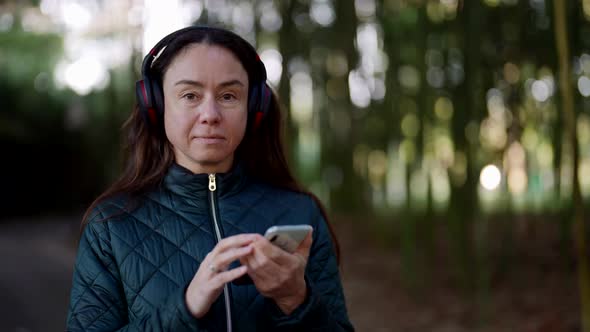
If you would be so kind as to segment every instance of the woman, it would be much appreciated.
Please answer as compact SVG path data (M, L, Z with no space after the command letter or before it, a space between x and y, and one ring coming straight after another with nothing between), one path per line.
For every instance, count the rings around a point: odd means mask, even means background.
M234 33L222 29L206 27L188 27L162 39L146 57L142 66L143 79L136 83L138 105L125 125L127 131L126 166L122 176L92 204L84 218L84 227L75 266L67 324L67 331L350 331L354 328L348 320L337 263L337 244L318 200L311 194L302 191L288 169L280 139L280 115L277 98L266 84L266 71L254 48ZM314 229L292 255L273 245L261 235L271 225L310 224Z

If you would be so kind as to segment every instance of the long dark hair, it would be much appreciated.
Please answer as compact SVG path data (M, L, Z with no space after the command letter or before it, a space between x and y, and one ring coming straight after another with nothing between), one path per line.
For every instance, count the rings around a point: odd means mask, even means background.
M163 133L163 120L158 131L149 127L137 104L122 128L126 136L123 148L124 168L119 178L90 205L83 217L82 228L87 223L90 215L99 203L118 194L126 194L133 198L153 189L159 185L175 159L171 144ZM314 194L303 189L291 173L284 153L282 132L283 124L281 109L276 94L272 92L268 113L254 130L249 117L246 134L235 152L235 160L240 160L249 176L274 186L293 191L307 194L317 203L328 226L338 261L340 257L340 247L323 205ZM263 78L258 68L260 61L254 48L246 41L232 32L223 29L206 27L186 30L171 39L153 64L150 70L151 79L159 80L160 88L164 74L170 64L179 53L191 44L200 43L222 47L230 51L240 62L248 74L250 87Z

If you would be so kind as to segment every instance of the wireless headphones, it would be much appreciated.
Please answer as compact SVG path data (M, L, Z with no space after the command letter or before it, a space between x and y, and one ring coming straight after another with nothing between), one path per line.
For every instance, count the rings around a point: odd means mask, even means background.
M256 61L259 68L255 69L260 79L249 84L248 105L248 122L255 130L269 111L272 91L266 82L267 76L266 70L264 65L253 46L234 33L224 29L202 26L191 26L176 31L168 35L158 42L145 57L142 64L142 79L136 82L136 97L138 102L139 110L144 120L150 128L163 130L164 100L164 96L162 87L158 79L153 76L151 69L154 63L172 41L179 36L185 33L196 30L205 31L218 31L232 35L241 40L256 56ZM253 79L249 73L249 80Z

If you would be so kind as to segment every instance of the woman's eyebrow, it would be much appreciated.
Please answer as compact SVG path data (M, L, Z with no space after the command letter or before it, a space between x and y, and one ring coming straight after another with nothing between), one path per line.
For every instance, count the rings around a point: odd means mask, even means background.
M180 85L191 85L199 87L203 87L204 85L204 84L198 81L186 79L181 79L174 84L175 86Z
M178 81L174 84L175 86L180 85L190 85L198 87L205 87L203 83L198 81L187 79L183 79ZM227 87L236 85L241 86L245 86L245 84L239 80L235 79L234 80L230 80L219 84L220 87Z
M230 80L225 82L220 83L219 86L223 87L227 87L236 85L244 87L246 85L239 80L235 79L234 80Z

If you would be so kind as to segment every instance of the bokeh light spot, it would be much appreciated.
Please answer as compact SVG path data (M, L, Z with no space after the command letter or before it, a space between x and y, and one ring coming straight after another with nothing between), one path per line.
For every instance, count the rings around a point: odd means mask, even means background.
M482 170L480 174L480 183L484 189L491 191L497 189L501 182L501 173L498 167L494 165L486 165Z

